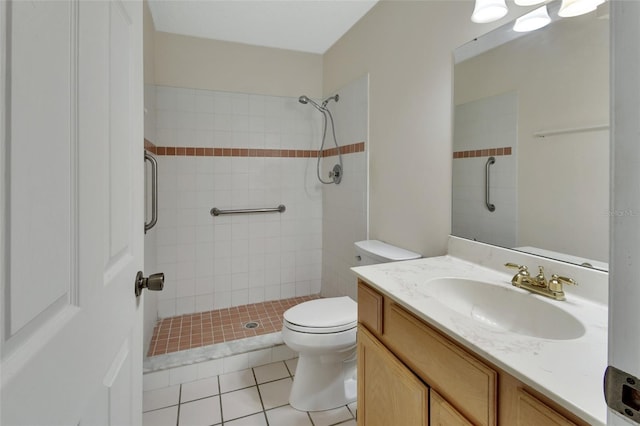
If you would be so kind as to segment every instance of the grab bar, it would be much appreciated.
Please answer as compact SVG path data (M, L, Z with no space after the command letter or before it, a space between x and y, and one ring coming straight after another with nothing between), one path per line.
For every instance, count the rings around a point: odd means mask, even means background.
M278 207L274 208L268 208L246 209L237 209L223 210L214 207L210 210L210 214L213 216L225 215L230 214L237 214L258 213L283 212L287 209L282 203Z
M157 163L156 159L152 156L145 152L144 156L144 160L150 162L151 166L152 192L151 190L152 200L152 217L149 223L145 222L144 229L145 229L145 233L156 225L157 221L158 213L157 184Z
M485 168L485 202L487 209L491 212L495 211L495 205L490 202L490 166L495 163L495 157L489 157L486 163Z

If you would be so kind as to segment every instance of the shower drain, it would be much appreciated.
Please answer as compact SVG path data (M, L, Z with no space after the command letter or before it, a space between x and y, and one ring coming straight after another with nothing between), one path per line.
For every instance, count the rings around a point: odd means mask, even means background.
M254 329L259 327L259 323L254 321L251 321L244 324L243 327L247 329Z

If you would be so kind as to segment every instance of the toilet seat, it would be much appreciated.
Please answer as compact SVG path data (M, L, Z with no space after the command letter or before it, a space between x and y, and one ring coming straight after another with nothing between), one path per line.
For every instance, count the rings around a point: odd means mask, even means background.
M314 334L330 334L337 333L350 330L357 327L357 321L347 324L339 326L333 327L311 327L294 324L284 321L284 326L290 330L303 333Z
M295 306L287 310L284 314L284 318L283 323L285 327L293 331L312 334L326 334L343 332L357 327L357 304L350 297L340 297L312 300Z

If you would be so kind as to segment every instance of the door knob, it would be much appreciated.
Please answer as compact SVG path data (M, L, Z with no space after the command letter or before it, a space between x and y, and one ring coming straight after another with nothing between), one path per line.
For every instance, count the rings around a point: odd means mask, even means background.
M139 271L136 276L135 283L135 291L136 297L139 297L142 292L144 288L155 291L159 291L163 290L164 284L164 273L156 273L151 275L147 278L143 276L143 272Z

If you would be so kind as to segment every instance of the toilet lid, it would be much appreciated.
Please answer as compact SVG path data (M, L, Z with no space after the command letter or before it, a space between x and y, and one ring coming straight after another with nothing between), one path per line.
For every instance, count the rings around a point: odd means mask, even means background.
M305 302L288 309L284 314L285 325L289 328L298 331L302 331L310 333L321 333L338 332L352 328L357 325L357 303L353 301L349 296L320 299Z

